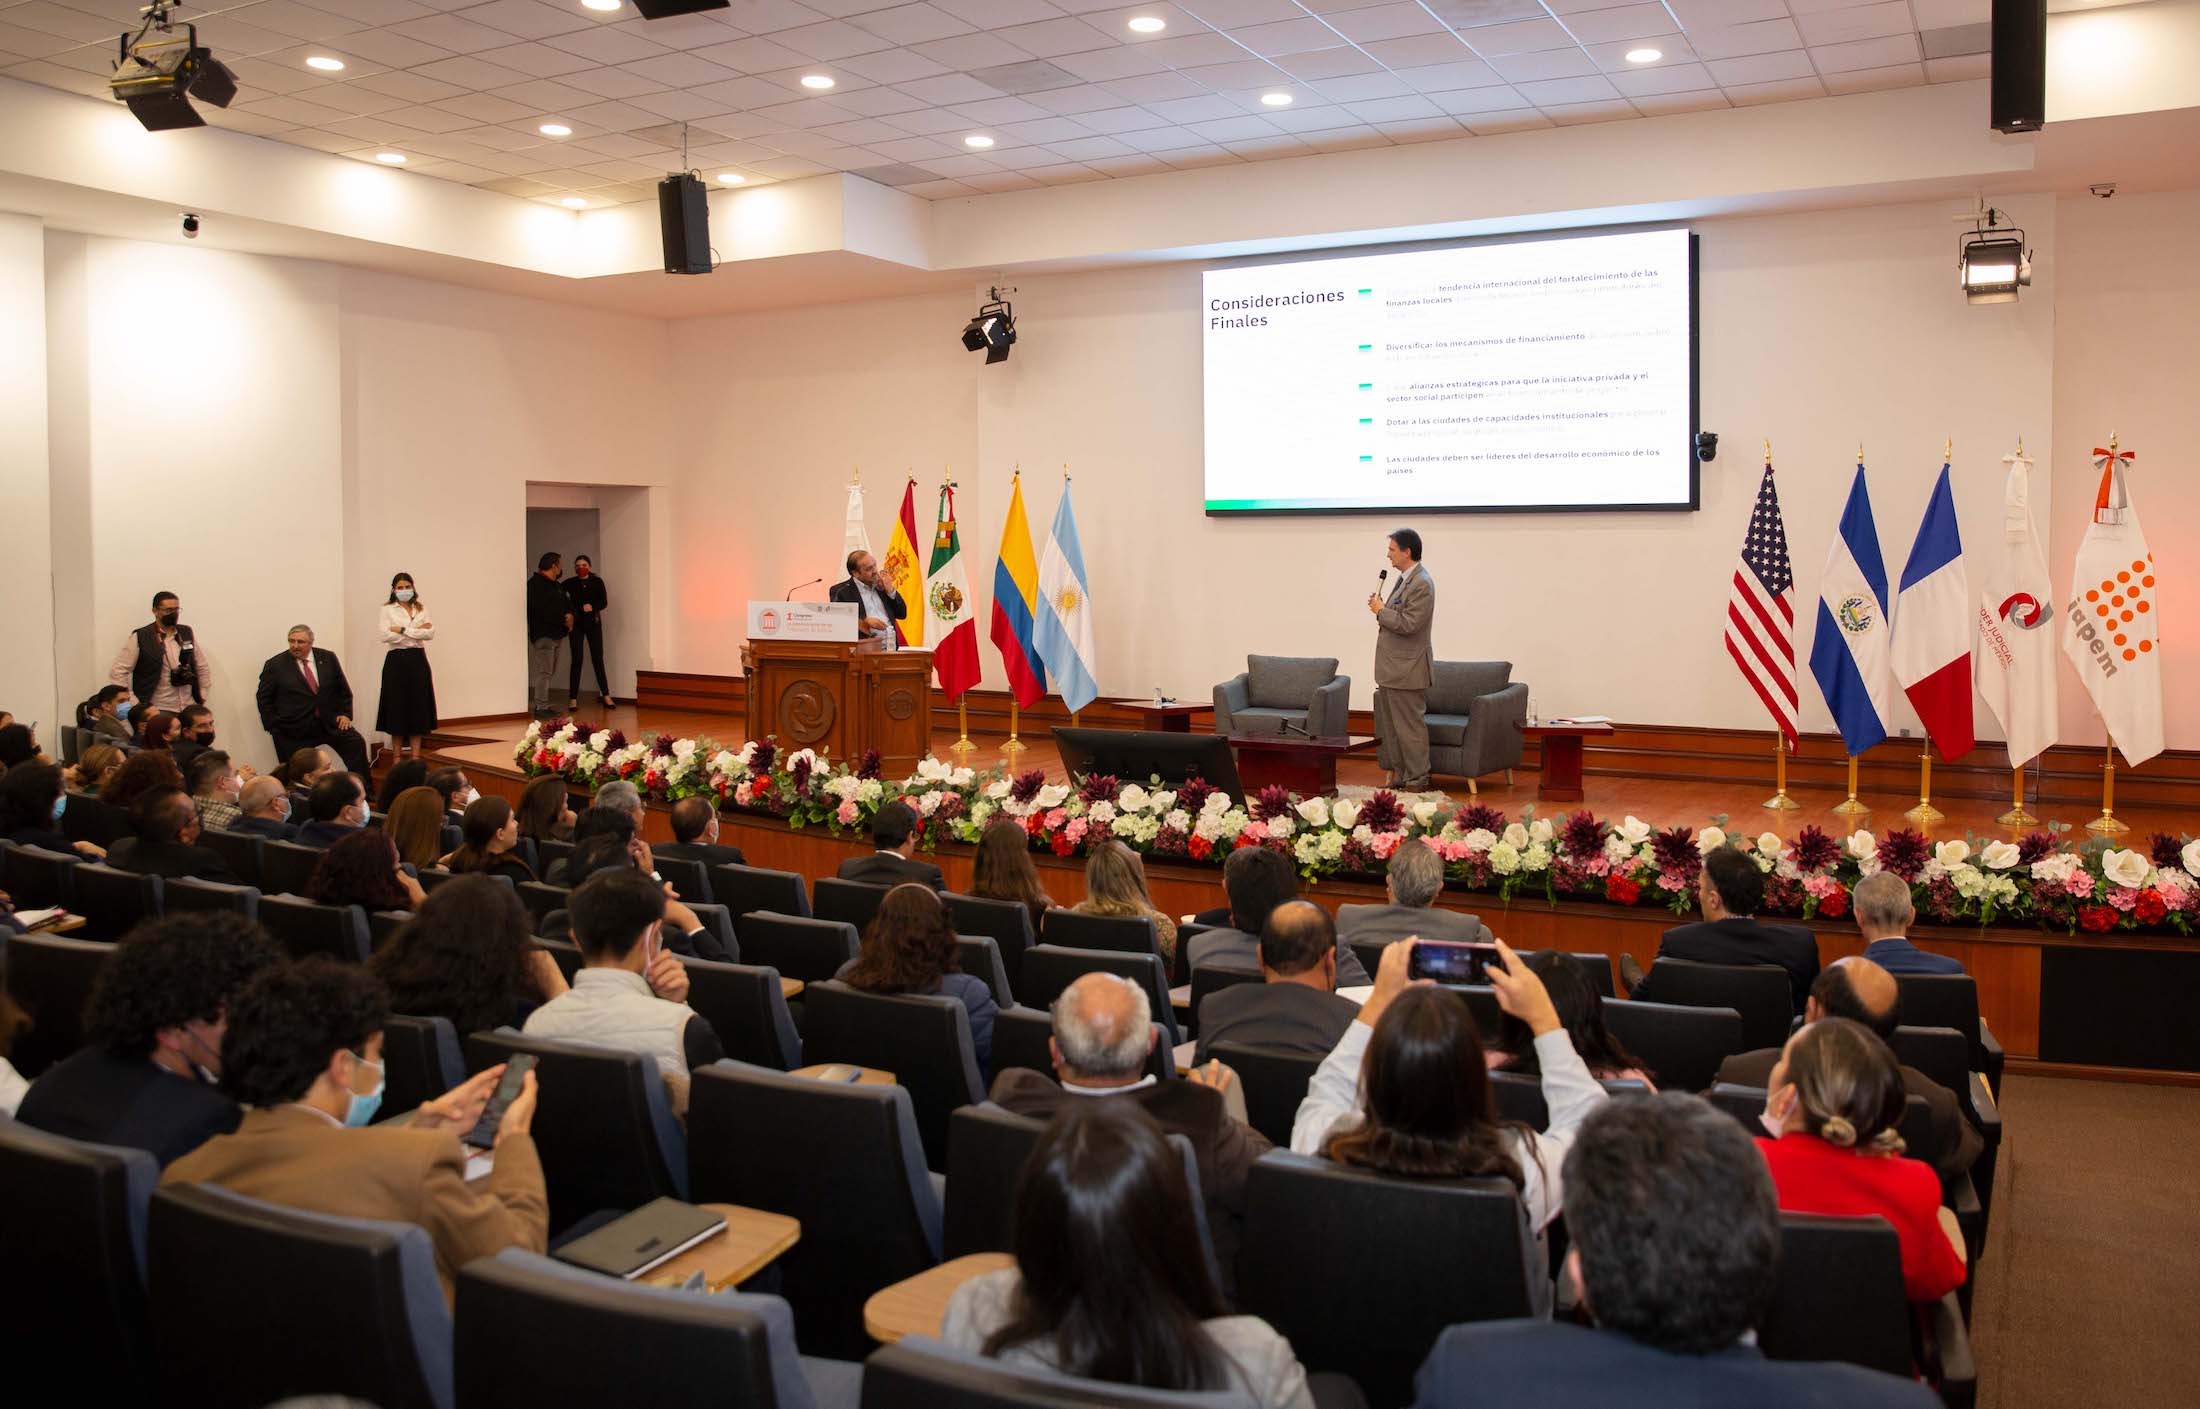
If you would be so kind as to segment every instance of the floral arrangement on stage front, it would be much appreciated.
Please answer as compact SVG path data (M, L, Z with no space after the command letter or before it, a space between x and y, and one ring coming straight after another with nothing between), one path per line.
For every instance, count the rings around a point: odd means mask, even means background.
M1515 819L1483 803L1406 802L1387 790L1363 799L1297 796L1277 786L1237 798L1196 779L1174 787L1105 775L1050 782L1041 771L976 770L929 757L903 780L884 779L875 751L847 767L808 749L783 751L771 737L729 751L708 738L627 740L621 733L556 719L531 724L513 753L528 776L556 775L591 793L615 779L629 781L652 801L711 796L723 808L783 818L792 827L862 832L882 805L901 800L918 812L924 845L976 842L988 823L1006 817L1024 828L1034 849L1073 858L1109 836L1155 859L1219 865L1240 846L1266 846L1292 857L1304 878L1380 878L1395 847L1413 842L1437 851L1452 886L1500 897L1581 900L1689 912L1704 854L1728 846L1750 856L1766 877L1765 915L1845 917L1856 881L1885 870L1908 882L1921 919L1943 924L2032 923L2068 931L2153 930L2192 934L2200 916L2200 839L2159 834L2133 848L2100 837L2075 844L2060 826L2021 838L1932 841L1913 829L1832 835L1811 824L1786 841L1774 833L1729 834L1724 816L1701 828L1656 829L1630 815L1614 823L1583 811L1538 818L1531 806Z

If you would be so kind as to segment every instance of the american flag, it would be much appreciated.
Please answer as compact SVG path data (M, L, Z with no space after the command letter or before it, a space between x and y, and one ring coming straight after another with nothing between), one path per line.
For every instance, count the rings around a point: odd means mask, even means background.
M1793 640L1794 617L1791 602L1794 580L1771 464L1768 458L1745 539L1732 578L1724 635L1727 651L1771 715L1791 748L1796 742L1798 701Z

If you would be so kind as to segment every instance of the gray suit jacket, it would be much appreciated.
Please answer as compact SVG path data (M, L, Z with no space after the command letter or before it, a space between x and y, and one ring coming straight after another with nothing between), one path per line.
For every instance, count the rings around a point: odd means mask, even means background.
M1237 984L1207 995L1198 1013L1199 1031L1197 1061L1205 1062L1211 1044L1223 1041L1239 1042L1315 1057L1327 1057L1359 1014L1359 1006L1348 999L1293 983Z
M1417 563L1400 578L1376 618L1379 627L1374 658L1374 677L1377 687L1411 691L1428 689L1432 682L1432 628L1435 603L1433 580L1424 563Z
M1221 928L1200 933L1191 939L1188 968L1210 963L1231 964L1255 968L1259 966L1259 940L1257 936L1234 928ZM1355 955L1345 944L1340 933L1337 945L1336 983L1340 987L1364 986L1373 982Z
M1336 913L1336 926L1341 942L1360 940L1389 942L1414 936L1427 939L1471 943L1490 943L1494 936L1476 915L1432 907L1416 907L1387 904L1340 905Z

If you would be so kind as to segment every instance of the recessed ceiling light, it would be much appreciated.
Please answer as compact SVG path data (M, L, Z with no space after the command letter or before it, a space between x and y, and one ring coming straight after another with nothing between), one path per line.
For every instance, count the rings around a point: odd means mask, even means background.
M734 185L744 184L747 179L745 175L737 172L723 172L718 175L717 180L723 184Z
M1134 32L1145 34L1159 33L1167 27L1166 21L1158 16L1143 15L1134 17L1128 20L1128 28Z
M569 126L555 122L541 124L538 129L541 134L552 137L562 137L570 135L572 130Z
M375 160L381 163L393 165L403 165L408 161L408 157L403 153L394 151L382 151L375 154Z
M995 139L989 136L981 134L967 135L963 140L966 146L978 149L989 148L995 145Z
M567 208L576 209L585 208L588 203L585 198L577 196L568 196L561 199L561 204Z
M614 11L620 8L620 0L582 0L584 7L592 10L605 12Z
M318 70L328 72L342 71L347 66L342 60L327 56L316 55L307 57L305 62L308 67Z
M1263 105L1274 107L1288 106L1294 102L1294 95L1287 92L1278 91L1262 94L1260 100Z
M1642 47L1627 51L1624 56L1627 62L1638 64L1653 63L1663 57L1661 50L1651 47Z
M826 90L835 87L836 80L828 75L820 74L809 74L801 77L799 81L802 87L814 90Z

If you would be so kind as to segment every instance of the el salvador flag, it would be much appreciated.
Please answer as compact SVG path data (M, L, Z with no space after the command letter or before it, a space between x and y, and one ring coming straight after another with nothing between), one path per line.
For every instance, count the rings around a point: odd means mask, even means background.
M1810 659L1811 670L1840 731L1846 753L1855 757L1889 736L1895 690L1891 661L1892 636L1887 576L1868 493L1864 469L1860 462L1825 566Z
M1949 467L1944 463L1903 571L1897 601L1898 628L1893 641L1893 672L1942 757L1951 760L1967 754L1975 745L1971 651L1974 606L1961 547Z
M1048 674L1067 707L1074 713L1092 702L1098 693L1094 675L1096 662L1087 579L1069 492L1066 482L1040 567L1035 646Z

